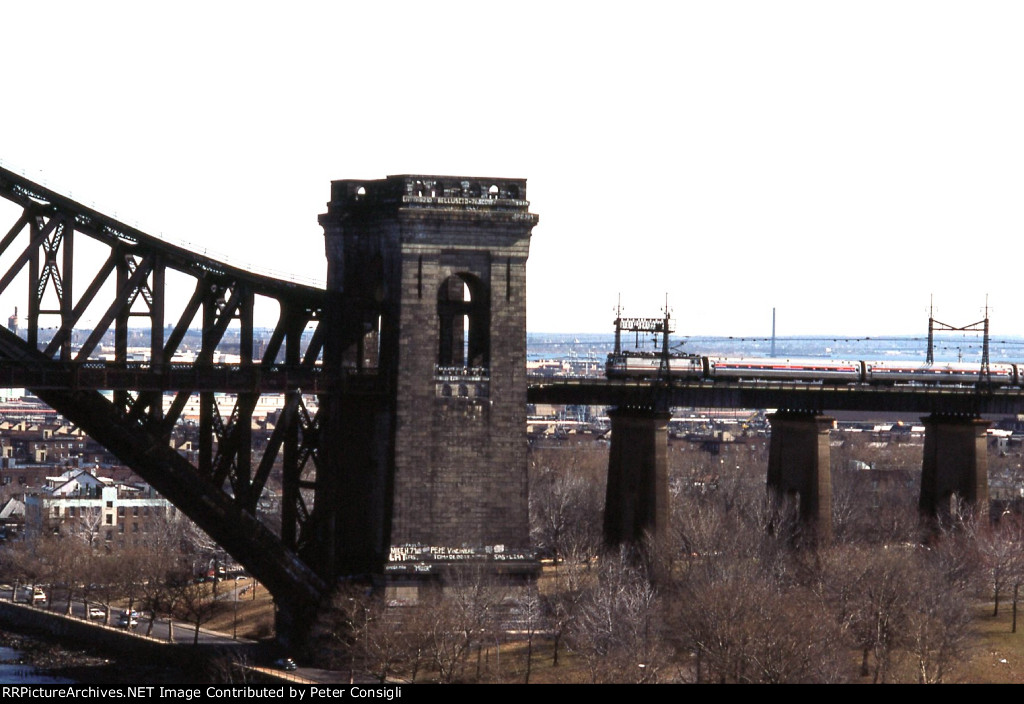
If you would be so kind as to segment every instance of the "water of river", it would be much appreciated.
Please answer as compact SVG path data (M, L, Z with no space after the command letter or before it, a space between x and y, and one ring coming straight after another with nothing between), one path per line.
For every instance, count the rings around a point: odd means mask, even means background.
M20 651L7 647L0 646L0 684L14 684L18 685L39 684L73 684L74 680L54 677L41 673L31 664L23 662L23 655Z

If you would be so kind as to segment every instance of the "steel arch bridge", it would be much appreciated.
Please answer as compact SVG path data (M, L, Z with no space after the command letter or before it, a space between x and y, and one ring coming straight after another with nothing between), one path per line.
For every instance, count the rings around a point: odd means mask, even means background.
M0 295L27 285L17 300L28 300L23 335L0 329L0 386L26 388L114 453L249 569L277 598L284 630L297 618L310 618L334 576L318 568L315 534L325 508L314 500L322 476L318 449L319 409L308 408L302 397L332 389L354 394L375 394L373 372L327 375L321 363L326 291L249 272L151 236L0 167L0 192L14 220L5 231L0 220ZM261 458L252 455L252 416L261 393L284 394L284 407ZM198 451L195 464L171 448L169 438L191 396L199 396ZM277 462L282 466L281 527L279 535L256 519L256 508ZM277 311L271 335L260 355L254 333L254 309ZM148 347L148 362L134 362L129 357L129 323L136 338L142 332ZM179 361L187 331L201 328L201 346L187 362ZM237 362L220 363L229 329ZM230 413L219 407L224 391L235 395ZM176 287L187 286L187 296L167 296L172 279ZM101 343L113 336L113 353L100 356Z
M434 412L432 424L453 437L468 409L485 407L478 397L450 398L438 373L436 314L466 313L445 296L422 295L424 283L460 271L489 270L505 307L495 339L515 348L521 324L523 347L492 364L485 394L487 408L500 401L502 434L525 432L525 401L617 405L623 441L656 452L657 404L789 409L803 413L832 408L887 408L975 418L979 412L1018 412L1024 405L1022 389L855 389L825 385L678 382L663 390L656 384L610 380L552 383L525 379L525 260L534 217L522 197L525 181L493 185L493 200L473 191L475 180L451 183L446 191L435 176L428 196L423 176L390 177L382 182L334 181L329 213L320 217L328 240L354 240L350 252L336 243L331 291L257 274L151 236L0 167L0 301L27 301L24 334L0 328L0 387L25 387L119 457L251 571L274 595L279 608L278 635L301 635L342 569L372 568L378 556L335 550L340 543L364 544L391 530L396 457L395 438L401 413ZM261 456L252 453L252 419L261 394L283 394L285 405ZM170 447L170 435L194 396L199 397L198 448L193 462ZM281 467L280 530L273 530L256 517L277 466ZM960 455L977 446L978 426L938 419L936 441L966 437ZM406 248L378 236L399 221L432 238L430 252L418 241ZM424 478L411 472L402 489L406 524L421 521L424 497L409 488ZM820 441L813 413L804 425L780 417L779 436ZM398 361L401 344L414 348L416 386L402 384ZM419 469L421 446L434 440L410 433L402 461ZM489 420L473 430L479 456L486 458L492 438ZM257 339L256 309L273 322L267 344ZM617 475L637 475L653 459L619 463ZM397 293L406 282L417 292L415 304L401 310ZM146 362L133 359L129 341L144 339ZM186 336L200 329L198 352L186 356ZM340 433L373 435L341 447ZM233 395L230 409L221 407L225 392ZM491 518L509 509L496 502ZM472 225L484 233L467 237ZM303 399L318 396L316 408Z

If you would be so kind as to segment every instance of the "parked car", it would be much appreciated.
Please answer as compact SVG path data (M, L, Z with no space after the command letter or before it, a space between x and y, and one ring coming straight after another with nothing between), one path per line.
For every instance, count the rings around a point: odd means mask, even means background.
M47 596L45 592L42 588L37 587L33 589L31 600L32 604L47 604Z
M96 606L90 606L88 609L88 619L106 619L106 611L102 607Z
M125 611L120 614L117 625L122 628L133 629L138 626L138 613L134 611Z
M287 658L282 658L275 661L274 666L282 670L289 671L293 671L297 669L297 665L293 659L289 657L285 657Z

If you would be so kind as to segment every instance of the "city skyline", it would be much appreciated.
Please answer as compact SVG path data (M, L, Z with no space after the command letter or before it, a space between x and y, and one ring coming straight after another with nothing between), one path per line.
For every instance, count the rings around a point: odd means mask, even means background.
M1015 197L1022 189L1024 99L1014 89L1024 51L1017 39L1024 10L1010 2L971 6L959 3L642 3L637 6L520 3L515 11L455 3L443 11L406 2L383 8L312 2L280 11L273 5L184 3L169 12L119 2L90 7L56 1L0 9L5 47L18 62L7 78L8 109L0 115L3 165L152 234L228 256L231 262L322 281L327 267L317 215L324 212L331 180L420 173L527 178L531 211L539 214L528 267L528 330L608 333L619 297L630 315L657 316L667 297L680 330L693 335L770 335L774 307L778 334L922 334L933 293L936 319L959 326L982 319L987 294L994 336L1024 335L1024 300L1016 292L1016 243L1024 215ZM0 313L19 303L5 293Z

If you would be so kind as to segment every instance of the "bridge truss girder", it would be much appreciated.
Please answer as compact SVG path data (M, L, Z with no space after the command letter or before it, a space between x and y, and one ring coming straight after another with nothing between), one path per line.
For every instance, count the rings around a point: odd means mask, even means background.
M243 563L278 596L315 602L325 583L295 557L314 537L308 527L315 523L319 464L319 414L302 399L307 389L319 391L323 381L322 365L324 290L250 273L152 237L1 168L0 195L22 211L0 242L0 295L24 276L29 281L24 340L8 330L0 334L0 382L24 377L26 387L117 455ZM252 414L263 391L285 393L285 405L261 457L252 453ZM193 395L199 394L198 448L195 465L170 448L170 436ZM277 462L283 467L280 536L256 522L257 507ZM253 310L257 297L276 303L280 314L261 357L256 357ZM192 280L192 292L180 315L168 326L167 273ZM149 332L149 363L132 363L128 356L129 327L140 320ZM75 275L76 252L83 237L105 254L102 263L83 278ZM215 358L230 327L237 326L239 363L226 369ZM184 337L199 322L202 344L192 363L177 362ZM113 332L113 359L95 359L101 343ZM237 393L230 411L222 413L219 390ZM83 327L88 310L91 330L83 342L74 345L74 332ZM47 340L40 320L60 320ZM311 326L314 332L303 349L303 334ZM175 392L165 409L164 394ZM111 401L99 391L112 390ZM99 385L119 377L118 384Z

